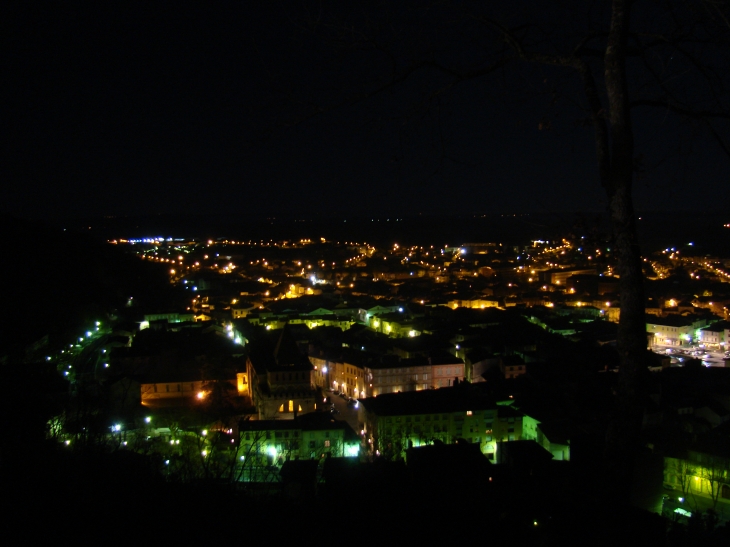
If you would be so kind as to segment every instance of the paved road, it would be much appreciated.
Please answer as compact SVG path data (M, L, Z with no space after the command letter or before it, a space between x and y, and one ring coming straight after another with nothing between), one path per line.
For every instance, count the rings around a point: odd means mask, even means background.
M73 365L76 375L95 375L101 365L101 350L108 340L110 336L109 334L97 334L89 341L84 342L82 349L74 358Z
M653 352L660 354L669 354L673 359L673 364L678 365L689 359L700 359L706 366L721 367L730 366L730 359L725 359L723 351L714 351L698 350L698 348L670 346L656 345L651 347Z
M333 414L336 419L348 422L348 423L358 435L361 429L358 420L358 409L348 405L346 400L341 397L330 392L326 393L331 399L335 406L335 407L338 412Z

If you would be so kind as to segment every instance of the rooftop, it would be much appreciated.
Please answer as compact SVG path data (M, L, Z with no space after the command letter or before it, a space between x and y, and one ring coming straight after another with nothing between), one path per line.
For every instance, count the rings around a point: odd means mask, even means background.
M497 408L497 403L494 397L480 384L468 384L464 383L456 386L438 389L385 394L372 398L361 399L360 401L367 411L379 416L416 415L418 414L445 413L479 410L489 410Z

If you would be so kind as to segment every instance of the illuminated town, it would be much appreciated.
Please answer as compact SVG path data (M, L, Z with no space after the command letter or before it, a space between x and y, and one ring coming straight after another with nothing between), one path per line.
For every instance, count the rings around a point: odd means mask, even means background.
M48 421L47 436L72 454L94 447L152 457L161 478L175 482L215 481L274 496L291 491L307 499L318 499L336 484L370 474L377 485L383 464L405 467L412 488L424 488L424 480L446 481L445 461L460 471L449 479L509 499L509 484L536 476L549 485L590 468L610 410L610 393L619 369L615 346L621 308L609 237L576 235L515 245L493 241L434 246L306 239L271 241L161 237L108 239L103 245L161 277L169 290L163 302L130 295L63 343L46 337L26 349L27 360L47 363L68 383L64 410ZM730 516L730 487L726 482L724 448L730 412L726 367L730 360L730 259L696 254L694 242L647 253L644 264L648 298L646 308L647 349L652 355L642 437L651 484L637 484L644 506L661 514L687 517L692 511L712 509L722 521ZM526 517L538 523L551 516L536 505Z
M0 478L5 536L15 543L90 545L112 541L189 545L286 542L392 545L490 544L690 547L730 545L730 53L730 2L716 0L509 2L308 2L28 2L4 9L6 138L0 204L0 304Z

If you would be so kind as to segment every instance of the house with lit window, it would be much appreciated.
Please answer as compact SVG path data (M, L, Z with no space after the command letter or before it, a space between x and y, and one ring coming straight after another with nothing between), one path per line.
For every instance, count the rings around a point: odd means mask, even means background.
M727 345L726 333L730 328L730 322L722 321L703 328L699 330L699 342L709 348L718 350L723 348Z
M526 373L526 365L524 359L518 355L504 355L500 361L500 369L505 379L515 378Z
M207 395L206 382L202 380L200 371L185 372L180 371L174 374L159 374L145 375L140 383L141 399L142 404L148 406L157 406L184 405L204 400ZM224 381L231 386L231 393L235 393L240 397L250 397L247 371L236 373L235 377Z
M244 407L250 404L250 383L245 361L236 354L231 354L239 347L213 330L203 329L186 329L177 332L173 331L148 329L139 333L135 338L132 347L112 348L108 362L103 363L102 377L124 375L133 377L139 387L139 398L144 406L187 406L205 400L213 381L228 384L224 391Z
M361 439L347 422L336 420L326 411L299 415L293 420L244 420L239 423L240 454L246 458L254 460L255 464L280 466L287 460L318 460L330 457L358 457L360 449Z
M205 401L211 389L212 380L206 380L204 373L205 363L178 367L155 366L156 362L146 366L137 368L135 376L139 385L141 403L146 406L187 406ZM236 371L234 360L228 370L231 376L215 381L225 383L228 387L223 389L228 395L237 399L240 404L247 406L250 402L251 394L247 370Z
M366 390L368 396L375 397L385 393L393 393L428 389L432 387L433 377L432 367L426 357L416 357L409 359L402 359L395 355L388 355L368 363L363 367L367 383Z
M363 368L356 362L352 362L349 360L341 360L333 361L329 376L330 379L329 386L333 389L347 396L358 399L362 397L366 397L365 378L365 373Z
M697 339L696 335L696 331L706 326L707 322L704 318L693 316L681 316L671 315L666 317L652 317L650 322L647 323L647 332L651 333L654 344L676 346L689 344Z
M449 300L445 305L453 309L456 309L460 307L478 309L504 307L503 303L500 299L495 297L474 296L466 298Z
M724 512L730 510L730 445L729 424L724 424L703 437L688 450L680 451L664 457L664 484L665 488L677 491L679 495L691 501L697 498L702 498L706 504L710 504L717 510Z
M466 372L464 361L445 352L440 352L437 354L433 354L429 359L432 369L433 380L432 384L433 388L450 387L456 385L464 381Z
M325 391L328 387L328 375L331 364L333 361L333 356L323 351L312 351L308 357L314 368L313 375L315 385Z
M550 284L564 287L571 276L595 276L598 272L594 269L548 269L540 272L540 278L542 282Z
M377 397L382 394L435 389L456 385L465 379L465 365L463 360L444 351L435 351L428 352L428 356L419 356L408 358L401 358L397 355L385 355L378 359L374 359L367 362L362 366L365 380L363 389L367 396Z
M521 440L523 428L523 414L507 405L499 404L484 388L484 384L461 384L450 388L384 394L377 397L361 400L359 420L364 426L365 439L372 454L394 459L402 458L408 448L440 442L451 445L458 440L478 445L480 451L493 461L500 442Z
M386 314L370 316L369 321L369 326L375 331L394 338L413 337L419 335L420 331L415 327L413 319L405 316L403 312L394 312Z
M363 364L367 359L366 354L347 348L336 350L324 350L310 345L309 359L314 368L315 384L325 390L331 389L357 399L369 396L365 378L366 374Z
M143 320L140 325L139 329L143 330L149 327L151 323L161 321L167 324L173 324L191 322L195 321L195 314L190 312L170 312L172 313L167 313L145 314Z
M260 420L292 419L301 414L312 412L321 408L323 399L321 389L315 385L314 368L307 355L300 353L296 343L288 328L283 328L274 339L264 340L259 343L250 345L251 349L247 361L247 369L252 400Z
M412 352L413 357L405 358L403 349L396 354L389 353L380 356L353 348L325 349L310 345L309 359L314 369L315 384L323 389L330 389L357 399L377 396L383 393L393 393L451 386L463 381L466 373L464 361L446 351L437 349L423 349ZM416 338L408 340L415 342Z
M237 301L237 303L230 306L231 318L234 319L242 319L247 317L249 313L251 313L259 307L252 303L241 301Z

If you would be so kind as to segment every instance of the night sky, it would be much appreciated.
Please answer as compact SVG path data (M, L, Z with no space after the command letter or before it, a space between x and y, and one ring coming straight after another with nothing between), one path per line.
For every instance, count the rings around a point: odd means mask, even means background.
M572 75L541 68L514 68L447 88L451 80L440 71L418 70L398 85L373 94L411 62L430 53L463 69L489 60L482 52L495 48L479 27L448 12L414 16L407 12L393 14L387 25L370 15L305 11L299 3L265 2L188 3L23 2L4 13L4 87L12 97L5 101L5 159L0 211L25 218L195 213L296 218L457 213L603 211L607 202L598 183L591 129L581 125L580 96ZM642 172L636 183L636 205L640 210L722 209L721 196L727 195L730 161L699 123L683 122L664 112L636 111L634 122ZM552 11L542 23L563 25L568 15ZM362 29L376 29L374 44L360 39ZM332 21L354 21L349 32ZM693 79L679 82L692 95ZM314 33L309 22L317 17L320 23ZM717 129L727 137L727 124Z

